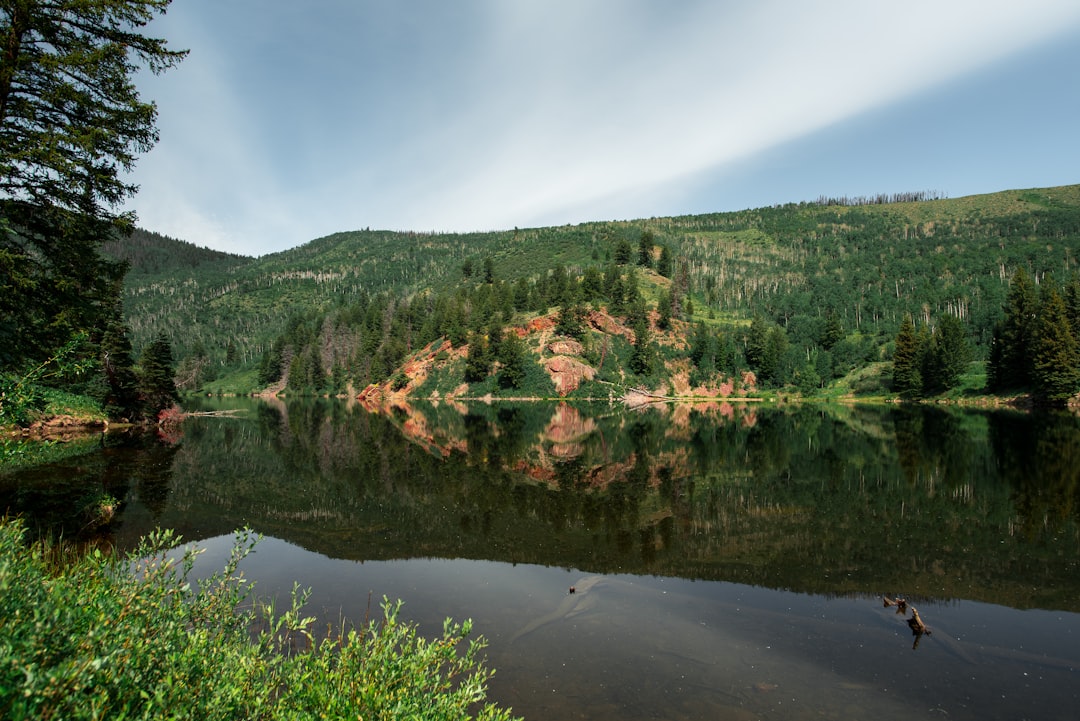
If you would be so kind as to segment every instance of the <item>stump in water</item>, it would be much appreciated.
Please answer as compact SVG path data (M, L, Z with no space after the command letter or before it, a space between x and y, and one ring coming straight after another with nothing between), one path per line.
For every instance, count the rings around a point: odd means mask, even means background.
M923 635L932 635L930 630L922 620L916 608L912 606L911 611L912 615L907 621L908 626L910 627L915 638L913 645L913 650L917 647Z

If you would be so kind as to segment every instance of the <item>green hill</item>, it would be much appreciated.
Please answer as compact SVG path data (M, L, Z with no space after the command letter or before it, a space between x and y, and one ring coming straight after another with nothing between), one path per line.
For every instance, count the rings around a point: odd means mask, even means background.
M787 353L819 366L833 377L886 358L905 313L927 327L946 314L961 318L977 358L984 358L1015 271L1022 268L1037 281L1070 282L1080 250L1080 185L956 198L890 203L845 201L841 204L802 203L727 213L466 234L359 231L337 233L284 252L257 258L232 256L145 234L118 243L112 253L133 262L125 287L125 311L137 350L159 331L166 331L179 361L201 353L210 378L255 369L272 352L280 352L288 333L317 337L326 391L339 390L345 381L383 380L391 371L358 371L359 355L373 356L384 344L361 340L360 326L388 335L394 317L411 298L409 328L462 303L464 332L481 330L491 319L471 316L501 304L501 321L518 324L561 305L580 301L587 276L636 267L641 239L647 235L654 266L666 250L672 260L668 278L642 267L633 279L645 304L654 310L673 293L679 297L679 332L686 336L699 321L731 342L744 362L752 319L783 330ZM505 299L524 284L554 303L521 308ZM417 345L408 342L383 358L386 364L403 359ZM569 284L569 294L548 293L551 279ZM477 300L485 285L494 300ZM584 302L607 307L607 299L593 298ZM367 318L377 307L385 319ZM354 344L347 353L334 345ZM445 327L428 331L449 336Z

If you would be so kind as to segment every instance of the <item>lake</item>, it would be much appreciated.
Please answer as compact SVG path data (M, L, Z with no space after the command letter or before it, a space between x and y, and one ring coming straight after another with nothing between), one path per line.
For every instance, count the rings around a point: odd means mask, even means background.
M376 614L383 595L404 600L403 616L435 636L446 617L473 619L475 632L488 638L487 661L497 670L488 696L529 719L1021 719L1075 719L1080 702L1080 422L1074 416L927 407L796 406L717 404L651 407L637 412L605 404L416 404L377 414L345 401L204 400L188 402L192 411L237 410L233 417L192 417L173 438L109 433L95 453L0 477L0 506L24 515L36 531L78 536L86 522L72 501L107 491L124 503L100 541L127 549L154 527L171 527L207 550L200 562L209 571L224 565L235 529L246 525L265 536L242 567L261 595L287 597L294 581L313 589L309 607L323 626ZM915 636L908 624L913 606L931 633ZM906 599L907 611L883 604L883 597Z

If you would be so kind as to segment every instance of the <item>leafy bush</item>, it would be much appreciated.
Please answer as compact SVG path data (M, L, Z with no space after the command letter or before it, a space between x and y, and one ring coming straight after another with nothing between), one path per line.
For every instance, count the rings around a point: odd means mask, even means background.
M301 615L306 594L294 590L291 608L282 614L251 601L251 592L237 566L256 544L248 531L240 532L224 570L200 582L189 578L198 552L189 547L178 561L167 551L180 540L169 531L152 533L130 560L96 551L75 559L39 543L25 549L21 521L4 521L0 523L0 717L7 719L87 719L120 718L220 719L377 718L460 719L509 719L509 711L484 703L485 685L493 672L484 668L480 654L486 643L480 637L459 648L471 631L471 623L445 623L442 636L430 641L418 636L415 625L398 621L401 604L383 600L383 620L316 643L308 629L315 619Z

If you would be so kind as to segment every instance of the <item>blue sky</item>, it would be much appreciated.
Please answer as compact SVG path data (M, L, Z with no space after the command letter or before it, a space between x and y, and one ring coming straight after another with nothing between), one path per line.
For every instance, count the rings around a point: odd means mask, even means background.
M192 52L187 60L167 75L140 77L142 93L159 104L161 142L140 161L133 178L142 188L131 204L142 227L213 248L254 255L279 251L334 232L358 229L471 231L732 210L833 196L932 190L954 197L1005 189L1080 183L1080 4L1074 0L915 0L890 4L860 0L777 1L613 0L178 0L148 31Z

